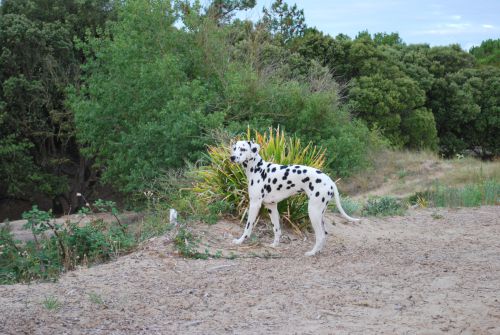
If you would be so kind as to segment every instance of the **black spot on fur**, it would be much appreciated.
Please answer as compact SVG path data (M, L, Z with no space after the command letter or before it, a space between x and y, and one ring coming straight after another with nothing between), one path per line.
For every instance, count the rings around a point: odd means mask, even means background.
M292 184L292 182L293 181L289 180L288 179L287 184Z
M250 170L251 173L253 173L253 169L254 171L253 166Z
M307 169L303 169L302 172L305 174L307 171Z
M325 200L324 196L322 199L322 202L326 201Z
M272 170L272 172L275 172L276 171L276 167L273 167Z
M294 169L293 168L292 173L296 173L296 169Z
M303 179L302 180L303 184L304 183L310 180L310 179L311 178L307 177Z
M255 184L254 183L253 178L251 181L251 185Z
M318 178L317 180L316 178L316 183L320 183L321 181L322 180Z
M320 193L319 191L317 192L316 192L315 196L318 197L319 197Z
M272 182L274 184L276 184L277 180L277 178L274 178Z
M268 177L268 183L272 182L271 181L270 177L269 179Z
M267 209L268 211L268 213L272 213L272 209Z
M293 187L297 186L294 184L289 185L292 187Z
M243 162L243 166L246 168L248 166L246 162Z
M312 191L314 191L314 187L313 187L312 183L309 183L309 189Z
M270 191L271 193L272 189L270 185L266 185L266 188L269 193Z
M318 170L316 170L317 175L318 174L322 174L322 172Z
M245 239L249 236L245 235L244 238Z
M257 152L257 148L255 146L253 149L252 147L252 152L255 153Z
M298 169L301 167L298 165L296 165L295 168Z
M301 174L302 173L301 170L297 170L297 174Z
M282 187L284 185L280 184L279 183L277 190L279 191Z
M286 169L288 166L286 165L282 165L284 166L280 166L280 170Z
M282 178L282 180L287 180L287 175L285 174Z

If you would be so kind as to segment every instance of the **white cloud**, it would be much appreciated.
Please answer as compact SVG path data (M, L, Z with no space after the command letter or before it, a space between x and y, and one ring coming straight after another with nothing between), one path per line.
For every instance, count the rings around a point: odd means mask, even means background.
M483 24L482 27L488 29L494 29L495 27L493 25L489 24Z
M452 20L456 20L457 21L461 19L463 17L460 15L452 15L451 18Z

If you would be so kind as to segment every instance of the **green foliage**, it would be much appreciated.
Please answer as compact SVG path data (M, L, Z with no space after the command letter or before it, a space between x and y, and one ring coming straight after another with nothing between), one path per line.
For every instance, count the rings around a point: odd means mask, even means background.
M200 181L191 189L198 197L211 206L223 202L229 204L222 209L234 209L239 216L243 216L248 206L248 182L244 171L241 165L232 163L229 159L231 148L230 143L222 143L217 146L208 147L208 165L200 167L196 172ZM297 164L312 166L319 169L324 168L325 156L325 150L314 146L310 143L304 147L298 138L293 137L287 138L283 131L270 129L268 133L261 134L257 131L253 131L254 141L261 146L260 153L263 159L284 165ZM289 224L303 226L307 215L307 198L303 194L283 201L279 204L278 209L283 215L285 222ZM249 128L246 136L247 140L251 140L251 132Z
M493 66L500 67L500 39L489 39L482 42L480 46L470 48L470 53L475 57L479 64L484 66L489 65Z
M382 197L376 197L368 199L364 206L362 211L363 215L372 216L388 216L403 215L407 207L399 200L395 198L388 196L384 196Z
M304 12L302 9L298 9L297 5L289 6L284 0L275 0L271 5L269 9L264 7L263 12L263 18L261 24L265 25L269 31L275 35L284 42L289 42L293 37L301 36L306 28L305 21Z
M93 221L86 225L81 226L74 222L67 222L59 225L53 218L52 213L40 210L36 205L31 210L23 213L23 217L27 222L24 227L32 231L35 240L22 244L14 240L8 226L0 227L0 283L5 284L17 282L28 282L35 279L56 279L61 272L73 269L76 265L105 261L122 253L132 249L136 243L132 233L125 230L118 223L106 224L101 220ZM102 205L105 201L100 200L96 203ZM94 203L93 208L99 207Z
M89 38L84 49L89 58L86 67L85 85L71 93L70 106L74 109L79 141L87 146L85 152L89 157L96 157L98 163L106 168L103 173L103 180L112 182L123 191L130 192L144 189L146 183L158 175L161 168L180 167L186 162L198 159L206 139L203 135L206 129L212 129L221 123L223 115L213 111L214 95L209 82L205 81L202 66L205 62L204 57L196 45L197 36L178 29L173 26L177 16L169 1L147 2L130 0L119 9L119 21L111 26L102 38Z
M448 156L452 156L466 149L474 150L483 157L498 155L500 146L498 135L500 128L500 118L498 117L500 109L500 99L498 93L500 86L500 70L493 68L488 69L472 69L462 70L435 81L432 92L430 106L436 118L438 134L440 138L441 151Z
M342 208L343 208L345 212L349 215L354 215L359 214L362 208L362 205L358 202L350 197L342 196L340 199ZM332 204L330 205L334 208L332 208L335 212L339 212L337 208L337 207Z
M407 147L414 149L430 149L436 151L437 149L438 140L435 120L432 112L424 107L422 107L411 112L403 118L401 126L402 133L406 139Z
M45 308L50 311L53 310L57 310L61 308L61 304L58 299L57 297L52 296L49 296L45 297L42 303Z
M409 198L409 202L413 204L425 202L426 205L430 207L475 207L483 205L500 205L500 182L491 179L475 183L468 184L462 187L453 187L442 185L437 183L431 188L425 191L416 193Z
M93 33L109 18L113 16L113 1L105 0L56 0L52 1L36 0L27 1L5 0L0 5L0 177L2 184L0 191L0 198L12 198L32 201L44 197L56 200L61 204L62 210L67 211L77 199L70 195L70 183L85 185L85 180L78 180L89 170L91 162L81 161L78 152L78 147L74 140L74 126L72 113L64 103L66 86L79 80L79 66L84 60L81 53L75 48L73 40L75 36L82 38L86 30Z

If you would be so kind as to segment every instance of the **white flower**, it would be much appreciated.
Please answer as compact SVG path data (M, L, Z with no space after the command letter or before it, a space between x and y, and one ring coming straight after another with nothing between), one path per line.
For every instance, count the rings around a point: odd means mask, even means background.
M78 192L79 193L76 193L77 198L78 197L81 197L82 195L82 194Z

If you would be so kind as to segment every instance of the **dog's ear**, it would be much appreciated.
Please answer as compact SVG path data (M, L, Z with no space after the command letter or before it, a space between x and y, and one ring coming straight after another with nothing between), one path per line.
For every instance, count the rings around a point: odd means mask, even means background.
M252 153L256 154L260 150L260 146L256 143L252 142L250 142L250 148L252 152Z

